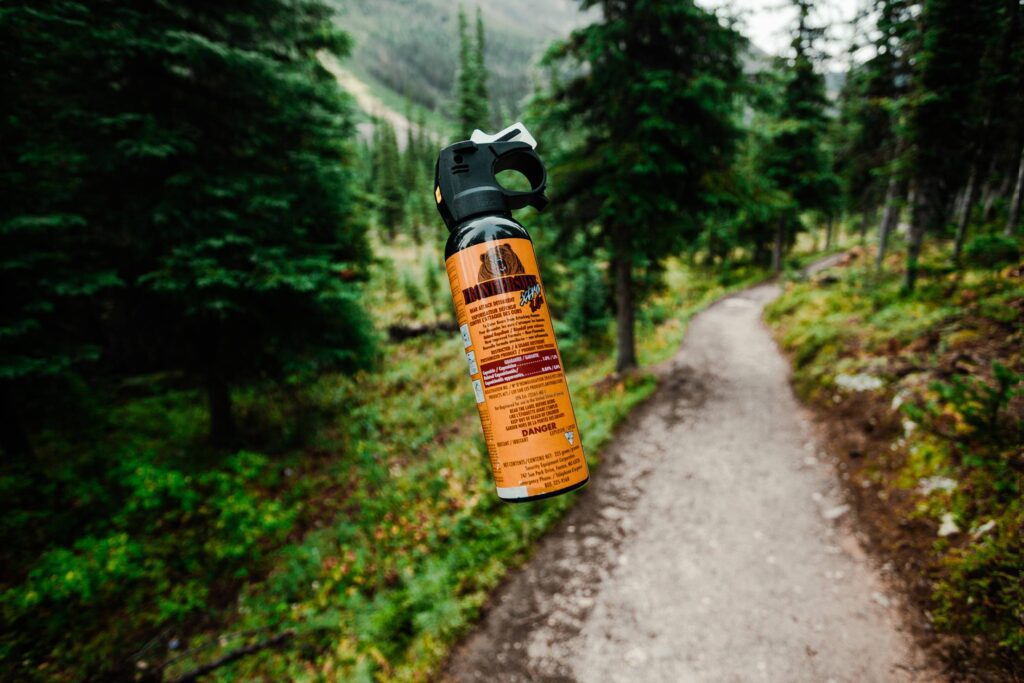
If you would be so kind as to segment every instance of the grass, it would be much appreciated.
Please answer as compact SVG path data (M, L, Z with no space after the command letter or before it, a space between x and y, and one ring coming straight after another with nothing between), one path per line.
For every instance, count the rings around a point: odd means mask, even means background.
M881 489L868 499L889 501L879 514L881 526L893 529L889 544L896 547L918 544L921 576L907 577L928 584L923 601L938 631L977 641L965 645L983 659L991 653L1005 670L1024 653L1024 595L1019 572L1024 563L1024 510L1021 506L1024 432L1024 359L1024 282L1019 267L950 269L947 251L934 247L926 255L923 278L915 294L902 291L899 255L893 255L882 272L862 263L834 269L811 281L787 283L784 294L767 308L767 317L794 363L794 382L799 394L840 425L862 431L867 452L856 451L846 462L864 490Z
M41 456L55 467L44 489L31 477L4 476L0 483L9 503L0 519L9 539L31 522L39 536L5 572L1 606L12 628L0 644L0 673L18 680L70 680L181 675L230 652L280 636L279 642L216 671L210 680L426 680L472 621L507 570L528 558L533 543L581 494L514 506L501 503L495 495L458 339L444 333L384 345L378 368L353 375L329 375L280 387L263 386L237 392L239 420L253 436L247 450L227 458L204 447L205 415L200 394L176 387L174 378L142 378L132 382L132 396L96 410L105 417L75 432L65 428L37 440ZM582 437L598 478L601 451L619 423L656 388L652 375L641 372L611 381L613 357L607 334L575 346L569 377ZM449 315L450 303L438 249L401 242L376 266L366 297L381 330L393 323L431 322ZM759 270L736 271L727 282L678 261L670 261L665 285L638 315L639 356L644 364L660 363L677 349L690 316L719 295L763 277ZM71 500L64 515L59 500Z

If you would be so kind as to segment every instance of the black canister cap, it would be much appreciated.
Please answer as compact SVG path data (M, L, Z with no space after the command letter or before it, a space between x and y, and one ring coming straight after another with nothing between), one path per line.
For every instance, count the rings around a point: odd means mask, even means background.
M485 214L506 213L531 205L540 212L548 202L545 194L547 175L543 163L531 145L522 141L475 142L467 140L449 146L441 150L436 167L435 182L435 199L439 212L450 231L469 218ZM495 176L504 170L514 170L526 177L532 188L527 191L511 191L501 186Z

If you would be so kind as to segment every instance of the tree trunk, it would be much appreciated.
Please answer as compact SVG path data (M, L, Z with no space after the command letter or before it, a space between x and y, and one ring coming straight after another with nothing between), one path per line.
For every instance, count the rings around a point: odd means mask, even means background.
M952 207L950 223L954 223L959 225L960 217L966 194L966 186L955 195ZM968 181L970 183L970 177Z
M996 200L1006 195L1011 189L1011 179L1010 174L1006 174L999 182L994 184L990 183L986 190L982 203L982 222L987 223L992 220L995 207Z
M1008 214L1007 221L1004 231L1005 236L1012 237L1016 231L1019 223L1022 197L1022 187L1024 187L1024 147L1022 149L1018 165L1017 176Z
M904 281L904 288L907 292L911 292L915 289L918 273L918 264L926 228L934 211L934 207L930 203L933 195L923 184L919 182L916 189L907 246L906 269Z
M872 211L865 210L861 218L860 227L859 226L860 242L862 247L866 246L868 226L870 219L870 215Z
M825 248L826 250L830 250L833 246L834 219L832 215L830 214L827 219L826 227Z
M879 228L878 247L876 258L876 267L881 269L885 258L889 239L898 222L900 211L900 205L905 189L905 182L895 173L890 176L885 201L885 206Z
M778 274L782 272L783 253L785 233L785 218L780 218L777 223L776 228L773 246L771 267L773 273Z
M16 393L9 384L0 384L0 426L0 448L7 454L7 458L33 456L33 449L21 418L21 412L16 397Z
M978 163L973 164L968 177L967 185L964 189L962 203L957 218L957 227L954 247L953 262L958 268L973 206L977 200L978 186Z
M634 332L633 271L632 257L628 244L628 236L624 227L618 227L615 234L614 247L615 251L614 258L616 311L617 352L616 371L621 373L637 367Z

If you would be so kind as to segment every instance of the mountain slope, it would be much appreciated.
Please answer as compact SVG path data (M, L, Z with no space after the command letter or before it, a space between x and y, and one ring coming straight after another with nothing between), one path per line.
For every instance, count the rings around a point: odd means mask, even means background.
M385 87L432 111L449 116L455 112L452 96L458 63L457 4L444 0L331 0L338 10L338 24L353 37L355 43L352 58L346 65L360 78ZM566 36L575 27L583 24L587 18L571 0L481 0L477 3L463 5L472 25L477 5L481 8L486 30L486 61L490 77L489 85L493 112L496 104L505 119L515 116L532 87L529 70L553 39Z

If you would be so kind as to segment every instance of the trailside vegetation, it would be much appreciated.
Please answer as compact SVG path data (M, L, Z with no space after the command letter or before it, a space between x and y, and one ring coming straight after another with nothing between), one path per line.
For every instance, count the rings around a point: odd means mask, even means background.
M889 562L893 576L915 600L930 630L923 635L934 643L934 631L957 638L939 651L953 670L983 679L1019 675L1024 643L1019 619L1024 603L1019 571L1024 561L1024 512L1022 487L1024 428L1024 279L1015 258L990 264L969 262L961 272L948 272L923 284L908 298L898 272L876 272L869 252L862 252L846 266L804 282L793 282L767 312L781 343L793 358L797 391L822 415L851 496L878 552ZM953 247L925 249L923 265L933 268L949 260Z
M617 370L621 372L637 367L633 318L644 291L636 285L637 273L654 275L665 256L682 251L701 231L701 216L714 205L712 176L729 168L739 136L737 91L741 77L739 51L744 42L738 33L692 2L607 2L582 2L583 8L599 7L601 19L554 46L544 60L551 77L549 87L533 105L544 112L545 140L558 141L548 148L559 228L585 235L590 257L602 248L608 251L616 312Z

